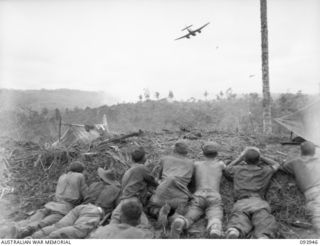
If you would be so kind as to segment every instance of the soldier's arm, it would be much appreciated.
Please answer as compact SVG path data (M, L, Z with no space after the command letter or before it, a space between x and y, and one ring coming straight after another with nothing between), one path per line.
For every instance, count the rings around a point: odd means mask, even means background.
M222 171L223 169L224 171L227 166L224 161L219 161Z
M158 185L158 183L149 171L145 168L144 174L143 175L144 179L148 185L155 187L159 186Z
M283 161L285 162L281 165L280 170L281 170L287 173L292 174L293 174L293 167L292 169L293 163L296 161L294 160L290 160L286 161Z
M239 156L226 167L227 169L239 164L240 163L245 160L245 155L248 149L248 147L246 147Z
M225 167L223 170L225 172L223 172L225 176L229 179L232 179L234 175L234 170L236 165L237 165L243 161L244 161L244 157L247 149L247 147L238 157L227 165Z
M223 172L224 175L227 179L232 180L234 176L235 169L237 164L241 162L240 158L238 157L237 159L233 161L229 164L224 167Z
M268 165L269 165L276 171L280 168L280 164L277 162L266 157L262 156L259 158Z
M161 179L163 170L163 161L161 160L160 159L152 171L153 176L155 176L158 181Z

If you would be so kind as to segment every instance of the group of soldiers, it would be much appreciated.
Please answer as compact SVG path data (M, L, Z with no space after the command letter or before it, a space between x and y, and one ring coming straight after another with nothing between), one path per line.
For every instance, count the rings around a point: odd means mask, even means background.
M207 222L206 230L210 238L226 238L230 239L251 237L260 239L277 238L279 232L276 219L271 213L271 208L265 198L265 194L273 174L280 169L294 175L298 186L305 196L307 208L311 214L313 227L319 235L320 229L320 160L315 156L316 146L310 142L301 143L301 156L281 164L262 155L259 149L255 147L247 147L237 158L227 165L217 157L221 148L216 142L208 142L202 145L203 158L200 162L188 158L189 144L184 140L180 140L175 143L172 155L163 156L152 171L146 164L146 154L143 147L138 147L131 152L132 162L129 169L123 175L121 185L116 176L115 171L98 168L97 173L100 180L87 186L84 174L85 167L81 162L75 161L70 164L68 172L59 177L56 189L54 201L48 203L29 218L11 225L7 231L7 237L18 238L69 238L73 239L88 238L108 239L115 238L125 239L130 238L155 238L154 230L149 220L151 217L157 220L156 224L164 229L169 228L169 238L180 238L181 234L189 230L192 225L205 214ZM234 203L224 231L222 226L223 216L223 204L220 193L220 182L223 175L233 180Z

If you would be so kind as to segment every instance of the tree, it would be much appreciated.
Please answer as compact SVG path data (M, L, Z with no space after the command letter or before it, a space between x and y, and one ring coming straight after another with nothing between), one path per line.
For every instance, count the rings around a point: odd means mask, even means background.
M143 97L142 95L139 95L139 100L142 101Z
M150 93L149 89L145 88L144 91L144 96L146 100L149 100L150 98Z
M169 93L168 98L173 99L174 97L174 95L172 91L169 91Z
M204 93L205 100L207 100L208 94L209 94L206 90Z
M160 94L159 92L155 92L155 96L157 100L159 100Z
M271 101L269 81L269 76L268 53L268 37L267 14L267 0L260 0L260 10L261 32L261 38L262 60L262 69L263 91L263 133L265 134L269 134L272 132L271 109Z
M233 94L232 88L228 88L225 92L225 95L227 100L231 100L236 98L236 94L234 92Z

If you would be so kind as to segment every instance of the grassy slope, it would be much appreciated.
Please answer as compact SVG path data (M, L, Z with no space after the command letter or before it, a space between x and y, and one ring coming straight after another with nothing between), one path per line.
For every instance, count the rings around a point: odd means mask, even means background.
M119 179L128 166L115 160L112 155L116 156L121 159L124 163L128 163L128 153L133 146L140 145L144 146L147 150L150 166L154 166L160 156L170 153L172 146L177 139L186 135L182 132L172 132L162 133L147 133L141 137L134 137L123 143L115 145L119 148L108 148L89 158L81 155L78 148L68 153L68 157L64 151L56 153L45 151L42 165L35 165L36 155L28 161L18 161L20 156L26 156L26 152L30 154L35 153L35 150L25 151L26 147L25 143L19 149L16 144L11 145L11 149L17 149L14 157L10 158L11 170L12 175L11 184L15 188L19 206L16 211L12 211L16 218L24 218L23 213L40 207L52 198L57 180L66 167L66 162L76 159L80 159L86 163L88 183L97 180L96 171L97 167L112 167L116 169L118 174ZM272 211L280 225L282 236L288 238L296 238L305 237L305 231L298 232L290 226L291 222L297 220L303 221L308 220L303 206L304 202L302 194L298 191L294 181L291 177L280 172L274 176L267 197L271 205ZM252 145L257 146L262 149L262 153L279 161L284 157L277 153L277 150L294 156L297 152L297 148L290 146L283 147L278 143L280 139L274 139L264 140L258 137L251 137L221 132L209 132L203 133L203 137L198 140L189 140L191 148L190 157L197 160L202 158L200 147L202 141L213 140L221 144L222 149L218 157L227 162L233 159L242 151L245 146ZM233 202L232 183L223 177L221 187L221 192L224 204L224 225L226 224ZM193 233L183 236L189 238L205 238L205 222L202 218L192 229ZM159 237L166 237L166 235L158 234ZM56 160L51 166L55 156ZM94 147L92 151L96 151Z

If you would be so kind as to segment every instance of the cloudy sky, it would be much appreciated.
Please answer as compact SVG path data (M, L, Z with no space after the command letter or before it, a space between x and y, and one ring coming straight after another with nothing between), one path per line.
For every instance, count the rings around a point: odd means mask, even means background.
M105 91L121 101L136 101L144 88L148 88L152 94L156 91L165 97L171 89L177 99L200 98L207 89L210 97L230 87L237 93L262 92L261 68L259 0L124 0L86 1L58 0L54 1L38 0L0 0L0 87L20 89L67 88ZM271 92L294 92L301 90L306 93L315 93L319 91L320 75L320 0L268 0L270 68ZM173 41L185 33L180 31L184 26L192 24L195 29L207 22L211 22L198 37Z

